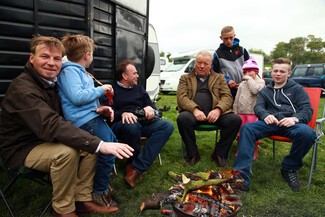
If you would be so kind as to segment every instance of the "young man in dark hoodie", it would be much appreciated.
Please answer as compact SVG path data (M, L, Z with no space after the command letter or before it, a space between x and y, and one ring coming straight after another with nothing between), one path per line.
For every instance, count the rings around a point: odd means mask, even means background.
M220 73L224 74L234 99L236 94L238 86L242 79L243 74L242 71L242 67L245 61L249 59L249 55L246 49L240 46L239 45L239 39L235 38L236 35L232 26L226 26L221 30L221 34L220 38L223 42L215 52L213 58L212 67L214 71Z
M290 79L288 79L291 74L291 61L284 58L274 60L271 73L273 80L270 84L262 89L259 93L254 111L259 120L255 122L243 125L240 131L240 135L238 153L233 166L233 171L239 172L238 178L244 178L244 183L238 183L236 187L240 190L245 191L249 191L250 181L250 168L253 161L255 142L260 139L273 135L289 137L292 141L292 146L289 154L285 156L282 162L281 174L293 191L300 191L300 184L297 177L296 170L300 169L303 165L302 160L312 146L316 138L315 132L306 124L311 120L313 112L308 95L302 86Z

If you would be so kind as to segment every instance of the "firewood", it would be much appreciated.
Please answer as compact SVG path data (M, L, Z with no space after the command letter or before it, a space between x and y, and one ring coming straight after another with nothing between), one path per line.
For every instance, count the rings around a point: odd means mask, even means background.
M152 194L152 195L143 202L142 202L140 206L140 210L143 211L147 209L160 209L162 205L162 201L170 195L172 193L169 191L164 191L166 192L161 192Z
M185 197L188 192L209 186L213 185L217 185L224 182L228 180L229 179L210 179L208 180L200 180L198 181L190 180L188 183L184 184L184 188L183 195L181 199L181 202L184 202Z

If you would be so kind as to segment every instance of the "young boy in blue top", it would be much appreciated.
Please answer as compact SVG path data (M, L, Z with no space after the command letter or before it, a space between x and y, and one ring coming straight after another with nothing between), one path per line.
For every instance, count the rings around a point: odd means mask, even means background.
M100 106L99 99L101 97L108 93L113 93L113 89L111 85L106 84L95 88L93 78L85 69L89 67L93 60L93 52L95 48L93 40L87 36L81 35L75 35L67 34L62 38L62 42L65 47L67 57L70 62L63 63L61 73L59 74L57 83L58 85L59 95L62 101L62 107L65 119L74 125L97 136L105 142L117 142L116 137L104 120L100 115L104 115L109 117L110 121L113 121L114 113L110 106ZM117 204L112 200L109 187L110 177L110 173L115 162L115 156L99 154L96 166L96 171L94 179L93 195L93 200L100 205L107 206L117 209Z

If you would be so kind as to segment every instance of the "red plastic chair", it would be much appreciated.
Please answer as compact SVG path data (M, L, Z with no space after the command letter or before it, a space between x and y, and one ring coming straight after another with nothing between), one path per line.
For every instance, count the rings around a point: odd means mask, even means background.
M316 123L316 121L320 99L322 89L320 88L312 88L306 87L305 89L310 99L311 105L313 109L313 113L312 118L308 124L312 129L315 129ZM272 140L273 140L273 160L275 160L275 141L286 142L292 142L292 140L286 137L280 136L269 136L268 138ZM313 153L316 151L313 151L312 161L310 170L309 179L308 181L307 188L309 188L311 182L312 174L313 172L316 159L316 154ZM319 135L318 136L319 132L315 132L317 133L317 138L313 146L314 150L316 149L317 151L317 145L319 142L319 137L323 135Z

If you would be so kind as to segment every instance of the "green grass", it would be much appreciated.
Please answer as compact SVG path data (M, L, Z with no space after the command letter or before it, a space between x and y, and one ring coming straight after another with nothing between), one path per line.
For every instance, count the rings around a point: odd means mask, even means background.
M241 194L241 198L244 204L238 215L244 217L256 216L261 217L291 217L289 216L318 217L325 216L325 176L325 159L324 152L325 148L323 144L319 146L318 155L317 168L313 175L312 183L309 190L304 188L298 193L293 192L282 179L280 172L282 158L289 152L290 144L286 143L276 143L276 158L274 163L272 157L272 146L271 141L267 139L263 139L264 144L259 148L259 158L254 162L251 189L249 193ZM141 202L143 201L153 193L166 190L175 182L166 174L171 170L177 172L194 172L208 170L220 170L214 163L210 161L210 156L214 146L215 140L215 134L212 132L197 132L197 139L199 146L200 154L202 158L200 162L192 167L185 166L181 154L181 140L177 129L176 120L177 115L176 108L176 95L172 93L167 95L161 95L161 99L158 103L158 107L162 107L165 105L171 105L171 110L163 113L165 119L171 120L175 127L175 131L163 149L161 153L163 164L161 167L156 159L150 170L145 174L141 183L138 183L136 189L130 189L124 182L123 178L124 174L125 160L118 160L117 165L118 175L113 178L112 184L115 189L114 198L119 203L120 211L116 214L109 216L130 217L140 216L147 217L163 216L160 210L148 210L141 213L139 209ZM23 180L23 182L19 182L10 199L15 206L15 210L18 216L36 216L39 209L45 206L51 197L51 191L47 186L40 187L36 184ZM303 186L307 184L311 159L311 150L304 159L304 167L298 171L298 175ZM5 210L4 203L0 201L0 216L9 216ZM231 150L230 165L233 163L235 151L237 146L235 141ZM2 186L7 175L1 172L0 186ZM322 97L319 113L319 117L321 115L325 99ZM163 209L172 209L169 205ZM93 216L106 216L104 215L90 215ZM46 216L50 216L47 212Z

